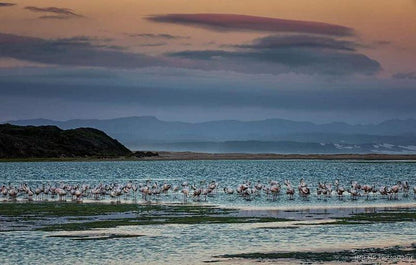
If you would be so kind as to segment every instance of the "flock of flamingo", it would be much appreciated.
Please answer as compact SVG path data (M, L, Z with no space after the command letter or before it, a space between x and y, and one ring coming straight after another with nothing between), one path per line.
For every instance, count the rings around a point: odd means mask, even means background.
M272 180L267 183L258 182L254 184L249 181L244 181L235 188L228 186L220 188L219 182L211 181L212 182L201 181L199 185L190 184L186 181L178 185L174 185L166 183L160 184L149 180L144 183L134 183L130 181L124 184L110 183L112 184L105 184L101 183L96 185L60 183L52 184L43 184L33 187L25 183L17 185L2 185L0 189L0 193L4 200L14 200L21 199L29 201L37 200L41 201L50 200L55 200L64 201L68 199L75 201L81 201L85 198L96 200L109 199L119 201L123 198L126 200L131 199L135 202L140 194L144 201L160 200L163 199L163 195L167 196L172 195L183 200L184 203L191 199L195 201L207 200L207 197L215 196L220 193L227 195L237 195L246 200L251 200L264 194L268 200L275 200L280 194L286 194L289 199L294 199L296 192L300 198L308 199L311 196L317 196L318 199L324 198L337 197L341 200L347 196L353 200L363 197L367 199L371 198L375 199L379 197L389 199L399 199L399 193L404 197L409 197L410 187L408 181L398 181L395 185L375 187L375 185L361 184L356 181L352 181L347 187L342 186L337 179L334 183L327 183L319 182L316 187L316 192L312 191L304 179L301 179L296 190L289 180L285 180L282 186L278 181ZM414 198L416 199L416 185L413 189Z

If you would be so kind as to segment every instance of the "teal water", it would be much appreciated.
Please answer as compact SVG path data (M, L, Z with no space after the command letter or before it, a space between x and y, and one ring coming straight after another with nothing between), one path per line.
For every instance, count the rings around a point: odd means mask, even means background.
M245 252L298 251L312 251L333 250L401 245L407 245L416 240L416 230L413 222L397 223L334 226L324 225L305 226L295 229L275 229L259 228L249 224L210 224L188 225L163 225L120 227L108 230L117 232L138 233L146 236L126 239L78 241L66 238L48 237L51 233L29 231L0 233L1 247L0 258L3 264L162 264L201 264L205 261L214 259L215 255L244 253Z
M304 178L314 195L318 181L332 183L337 179L347 189L352 181L357 181L362 184L374 185L378 187L384 185L390 186L401 180L407 180L412 188L416 183L416 162L374 161L369 162L357 161L288 160L277 160L255 161L245 160L243 161L164 161L90 162L39 162L17 163L0 163L0 183L17 185L25 182L32 186L36 186L45 183L57 184L61 183L76 184L91 184L89 185L116 183L124 184L130 181L138 184L150 180L159 184L167 183L179 186L184 180L199 187L201 181L209 182L214 181L219 182L219 191L217 195L207 198L207 202L218 205L253 206L329 205L370 204L396 204L397 200L375 199L369 200L362 198L356 201L349 200L347 195L343 201L333 198L325 200L312 196L307 200L296 197L291 201L284 195L279 196L275 201L267 200L266 196L255 197L250 202L237 196L227 196L221 192L224 186L235 188L244 181L250 181L255 184L259 181L264 184L268 184L272 180L278 180L282 185L282 194L285 190L283 182L287 178L296 189L300 179ZM180 202L183 197L171 195L163 196L154 199L169 202ZM400 202L406 202L413 201L412 193L408 198L400 197Z
M215 260L214 255L245 253L249 252L327 250L408 245L416 241L416 227L413 222L399 222L352 225L313 225L301 226L295 229L270 229L268 224L220 224L126 226L100 230L99 232L135 234L143 235L142 237L106 240L93 240L81 241L50 236L61 232L24 231L0 232L0 264L201 264L205 261ZM178 185L184 181L199 184L202 180L209 181L214 180L220 184L220 190L226 186L235 187L244 181L249 180L255 183L259 180L264 184L274 179L282 183L287 178L296 186L300 179L304 178L313 191L318 181L331 182L338 178L346 188L352 180L365 184L384 185L393 185L399 180L408 180L413 188L416 183L416 163L391 161L387 162L278 160L280 161L154 161L132 162L58 162L0 163L0 183L39 185L43 183L87 183L93 185L100 183L125 183L129 181L142 183L149 179L161 184L165 182ZM372 206L380 204L387 205L406 203L415 206L416 202L412 194L408 197L400 196L398 200L389 200L381 198L351 200L348 196L342 201L334 196L328 199L319 199L313 195L307 200L297 197L291 201L284 195L279 196L275 201L269 200L264 196L259 196L247 201L236 195L228 196L219 191L216 196L206 198L207 202L216 205L248 207L302 207ZM155 200L175 202L181 201L181 197L171 194Z

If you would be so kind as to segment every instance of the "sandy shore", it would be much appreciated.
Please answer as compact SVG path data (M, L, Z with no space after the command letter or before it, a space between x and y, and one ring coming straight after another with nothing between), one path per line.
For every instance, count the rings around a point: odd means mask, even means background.
M262 154L234 153L207 153L185 152L158 152L160 156L143 158L143 160L274 160L297 159L335 160L399 160L416 161L416 155L406 155L384 154L272 154L270 153Z
M49 158L0 158L0 162L43 162L54 161L58 162L63 161L146 161L192 160L350 160L373 161L401 161L416 162L416 154L285 154L265 153L261 154L239 153L209 153L185 152L150 151L153 152L158 153L158 156L142 157L129 156L125 157L71 157Z

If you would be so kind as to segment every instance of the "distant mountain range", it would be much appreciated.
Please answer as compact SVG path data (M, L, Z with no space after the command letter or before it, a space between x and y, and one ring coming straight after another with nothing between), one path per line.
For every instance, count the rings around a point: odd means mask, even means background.
M103 131L120 141L131 149L138 149L176 151L236 152L261 153L265 152L278 153L416 153L416 119L400 120L390 120L376 124L352 125L340 122L335 122L324 124L316 124L309 122L301 122L282 119L271 119L256 121L246 121L226 120L196 123L162 121L152 116L143 116L141 117L131 117L103 120L79 120L57 121L42 119L9 121L9 123L17 125L55 125L63 129L69 129L81 127L92 127Z

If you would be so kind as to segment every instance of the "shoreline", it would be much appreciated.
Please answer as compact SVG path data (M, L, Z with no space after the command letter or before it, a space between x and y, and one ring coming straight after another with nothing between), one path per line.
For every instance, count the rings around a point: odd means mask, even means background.
M142 157L127 156L117 157L61 157L41 158L37 157L31 158L0 158L0 162L72 162L83 162L106 161L169 161L192 160L346 160L369 161L397 161L416 162L416 154L288 154L266 153L253 154L249 153L210 153L188 152L176 152L158 151L158 156Z
M150 157L142 159L144 160L391 160L416 161L416 154L289 154L267 153L260 153L256 154L246 153L209 153L187 152L169 152L161 151L157 157Z

